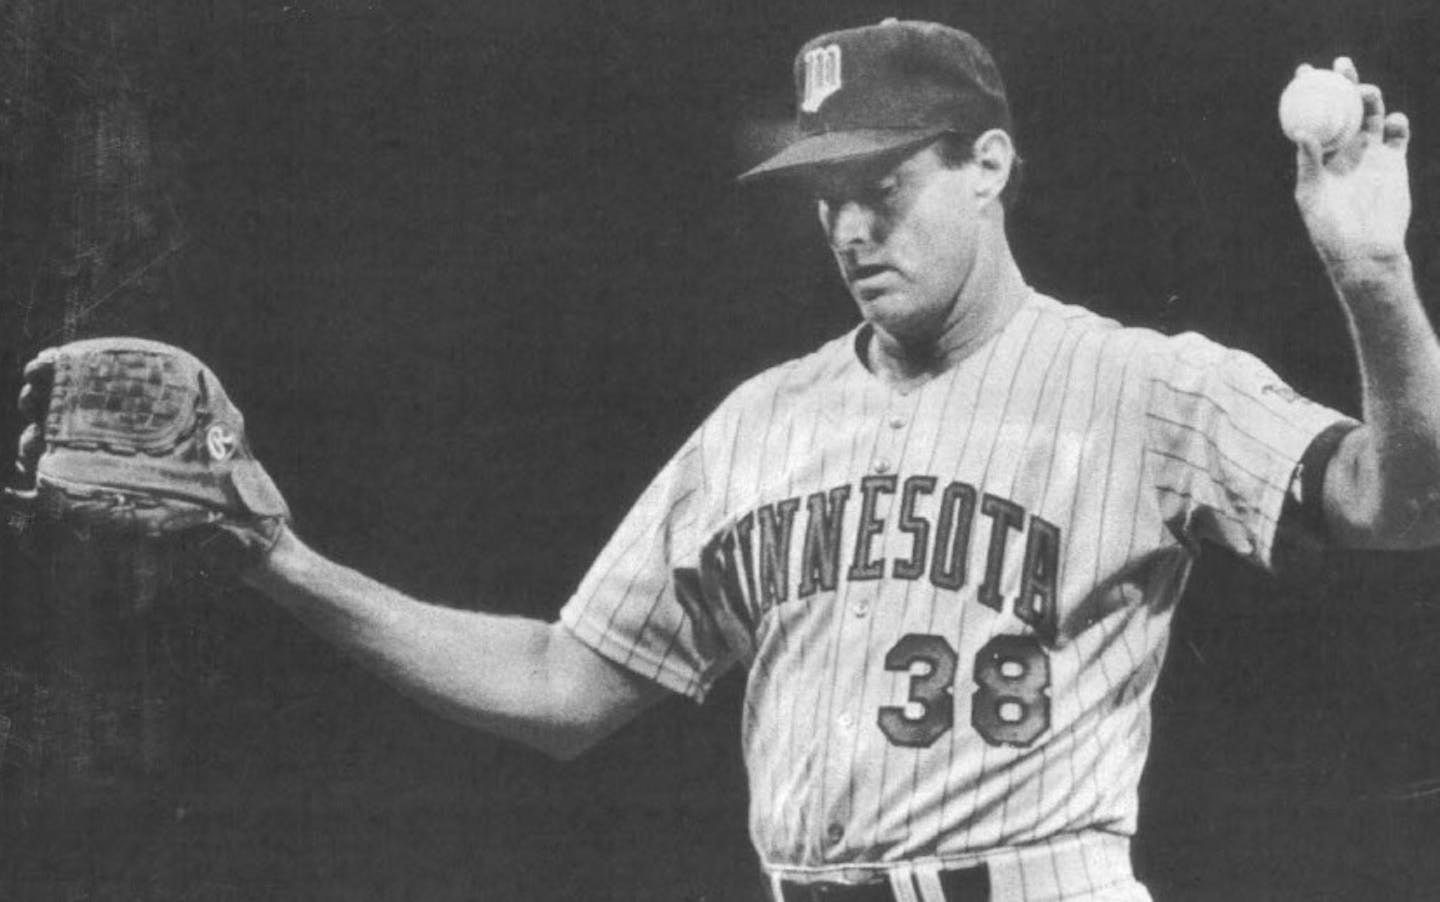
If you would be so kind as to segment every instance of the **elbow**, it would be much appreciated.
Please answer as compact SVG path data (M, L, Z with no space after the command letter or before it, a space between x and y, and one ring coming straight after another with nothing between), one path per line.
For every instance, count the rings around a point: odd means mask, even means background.
M544 754L556 762L567 763L576 760L599 743L603 736L572 726L550 728L532 737L526 737L526 744Z
M540 750L553 760L560 763L568 763L577 759L587 752L597 744L599 740L576 740L572 739L550 744Z
M599 744L611 731L584 720L553 721L517 737L525 744L557 762L564 763L574 761Z
M562 764L572 762L581 756L589 748L562 743L551 742L543 745L532 746L552 760Z
M558 762L568 762L574 760L599 743L603 736L585 729L582 725L551 717L539 718L531 716L504 716L488 710L477 710L472 707L416 695L415 700L442 718L464 727L476 730L503 741L517 744L539 752Z
M526 677L520 681L524 689L510 707L501 732L560 762L573 761L604 740L662 695L664 691L627 674L570 636L562 627L554 626L533 632Z
M1373 538L1372 546L1387 550L1412 551L1436 547L1440 542L1440 470L1428 466L1422 469L1418 467L1406 474L1409 478L1395 481L1380 492L1367 524Z
M1369 504L1354 504L1343 510L1332 513L1332 531L1348 547L1372 550L1397 551L1417 551L1440 546L1440 489L1400 495L1392 493Z
M1440 546L1440 452L1381 455L1370 432L1363 428L1351 434L1326 473L1325 503L1332 536L1348 547L1378 550L1412 551Z
M1403 551L1418 551L1440 546L1440 503L1428 494L1421 497L1411 497L1393 502L1368 524L1369 541L1365 543L1368 547L1384 550Z
M533 707L529 744L555 760L564 762L576 759L603 741L659 697L661 690L628 675L571 637L568 632L556 626L542 637L544 662Z
M517 744L538 752L557 762L566 763L574 760L598 744L605 736L598 731L587 730L579 724L561 722L550 719L496 717L492 712L477 712L472 709L432 703L426 704L427 699L417 699L440 717L465 727L477 730L503 741Z

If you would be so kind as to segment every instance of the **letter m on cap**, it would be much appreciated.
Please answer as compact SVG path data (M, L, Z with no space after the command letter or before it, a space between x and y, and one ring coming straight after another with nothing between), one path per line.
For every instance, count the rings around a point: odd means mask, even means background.
M842 83L841 66L841 48L836 43L810 49L804 54L805 80L801 109L808 113L815 113L829 96L840 89Z

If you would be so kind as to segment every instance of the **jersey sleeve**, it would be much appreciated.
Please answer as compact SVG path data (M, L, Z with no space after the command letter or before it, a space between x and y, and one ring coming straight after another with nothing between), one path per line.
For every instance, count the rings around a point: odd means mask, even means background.
M1193 333L1164 340L1151 359L1146 422L1147 458L1150 463L1162 516L1175 534L1185 540L1210 540L1265 568L1273 570L1276 537L1292 486L1298 486L1306 453L1323 435L1330 435L1354 422L1336 411L1300 396L1254 355L1224 347Z
M699 584L688 576L698 572L699 536L707 493L701 433L697 431L647 487L588 571L574 595L561 610L560 621L580 640L608 659L675 692L701 702L714 682L737 658L709 628L698 598Z

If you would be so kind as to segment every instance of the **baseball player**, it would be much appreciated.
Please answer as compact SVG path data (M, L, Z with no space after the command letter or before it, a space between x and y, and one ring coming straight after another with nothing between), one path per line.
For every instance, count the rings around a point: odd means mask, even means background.
M671 691L701 701L720 674L740 666L748 675L742 739L751 788L750 831L774 899L927 902L1148 899L1131 869L1129 849L1150 728L1149 702L1163 661L1172 614L1203 539L1271 568L1286 534L1348 546L1415 548L1440 543L1440 352L1417 296L1404 243L1409 215L1405 116L1385 111L1379 89L1363 84L1363 129L1336 152L1302 140L1295 196L1348 317L1363 374L1363 423L1301 398L1259 361L1195 335L1172 337L1123 326L1039 293L1027 284L1007 245L1004 197L1017 165L1007 96L991 56L973 36L938 24L890 21L813 38L795 58L799 138L743 179L799 178L814 194L820 225L861 316L855 329L742 384L701 424L645 490L553 624L426 605L320 556L284 527L242 576L416 697L453 717L564 757L575 755ZM1358 84L1355 67L1342 57L1334 68Z

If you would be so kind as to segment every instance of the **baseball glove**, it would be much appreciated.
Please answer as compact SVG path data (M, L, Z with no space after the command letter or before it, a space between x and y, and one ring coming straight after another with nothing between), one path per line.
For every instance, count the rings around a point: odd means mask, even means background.
M197 540L206 551L236 569L257 561L277 542L290 515L285 500L247 445L242 414L228 398L218 378L201 361L180 348L144 339L114 337L79 341L43 351L27 367L19 407L31 422L20 439L17 467L19 486L6 490L13 525L23 526L36 519L76 525L111 535L151 538L179 536Z

